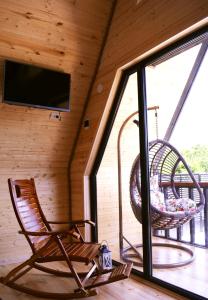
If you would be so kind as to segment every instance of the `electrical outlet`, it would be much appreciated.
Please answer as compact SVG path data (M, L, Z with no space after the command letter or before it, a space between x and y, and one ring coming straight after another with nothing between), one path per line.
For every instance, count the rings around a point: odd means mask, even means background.
M60 112L53 111L55 112L51 112L50 116L50 120L62 121L61 120L61 116Z

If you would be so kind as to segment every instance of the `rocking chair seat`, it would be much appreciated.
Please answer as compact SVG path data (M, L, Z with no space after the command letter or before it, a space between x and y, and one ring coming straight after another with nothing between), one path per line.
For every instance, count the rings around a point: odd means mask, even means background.
M83 243L77 242L69 243L68 239L63 239L62 242L65 250L68 256L71 261L83 262L88 265L91 261L97 257L99 252L100 246L100 244L92 243ZM49 241L44 247L41 251L38 258L37 257L37 262L42 262L42 261L46 262L55 261L60 261L65 260L65 258L61 252L61 251L57 244L55 240L49 240Z

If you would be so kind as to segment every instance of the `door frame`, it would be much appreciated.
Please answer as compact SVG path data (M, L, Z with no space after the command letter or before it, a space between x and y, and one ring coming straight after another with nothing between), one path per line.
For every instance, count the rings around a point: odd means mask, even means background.
M152 275L152 250L150 218L149 219L150 211L149 177L148 158L148 139L146 91L145 80L145 67L153 62L157 61L163 57L173 55L177 51L182 51L188 45L193 45L193 42L200 38L203 34L207 34L208 30L208 26L207 25L183 37L169 45L145 58L141 61L123 71L114 99L110 113L108 118L106 124L93 166L89 176L90 190L91 219L95 222L97 226L92 232L92 241L98 241L97 220L97 193L96 176L106 148L107 144L122 98L129 76L137 71L138 100L138 104L140 121L140 128L139 132L141 157L141 196L147 200L143 204L142 219L146 220L142 225L143 246L144 252L144 266L143 273L134 269L133 273L151 282L159 285L183 296L196 300L206 300L206 298L174 285L159 279Z

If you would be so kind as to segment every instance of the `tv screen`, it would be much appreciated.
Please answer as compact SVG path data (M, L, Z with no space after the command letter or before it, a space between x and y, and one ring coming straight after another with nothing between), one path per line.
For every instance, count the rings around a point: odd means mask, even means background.
M70 74L68 74L40 67L27 64L20 63L12 61L6 60L4 67L4 77L3 98L3 102L11 104L23 105L41 108L45 108L60 111L69 111L70 82Z

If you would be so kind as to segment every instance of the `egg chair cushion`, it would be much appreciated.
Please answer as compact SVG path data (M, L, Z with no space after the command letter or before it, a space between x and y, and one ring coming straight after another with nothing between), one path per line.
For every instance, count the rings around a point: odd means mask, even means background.
M165 199L164 194L160 190L158 182L158 175L155 175L150 177L150 189L151 205L157 209L163 212L165 211L172 212L186 211L187 212L194 212L196 209L196 202L189 198L179 198Z
M151 205L155 207L156 208L161 211L165 211L166 210L166 206L165 201L164 194L160 191L158 181L158 175L155 175L150 177L150 193Z
M172 212L186 211L190 212L194 212L196 209L196 202L189 198L180 198L178 199L167 199L166 202L166 210Z

